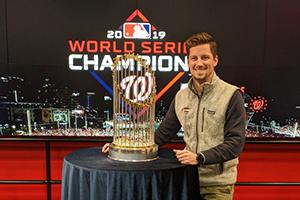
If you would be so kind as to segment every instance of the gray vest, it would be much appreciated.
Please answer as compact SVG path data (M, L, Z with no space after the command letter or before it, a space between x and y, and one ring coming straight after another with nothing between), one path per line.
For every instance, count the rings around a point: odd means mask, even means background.
M176 114L184 130L184 140L186 144L186 149L196 153L207 150L224 142L224 135L225 115L230 100L234 93L238 88L223 81L215 74L211 83L204 83L202 94L198 95L193 92L190 87L179 91L176 95L175 100L175 108ZM218 164L205 165L199 168L199 177L201 186L226 185L236 183L238 158L226 162Z

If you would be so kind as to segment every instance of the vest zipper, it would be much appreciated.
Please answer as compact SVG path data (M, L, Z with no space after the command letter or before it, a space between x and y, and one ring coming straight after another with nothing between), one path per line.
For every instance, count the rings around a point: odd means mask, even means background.
M201 100L204 92L204 87L200 95L198 95L198 105L197 110L196 125L196 137L197 139L196 144L196 148L195 152L197 153L198 149L199 138L198 133L199 129L198 131L199 127L199 112Z
M201 132L203 132L204 128L204 118L205 112L205 108L203 108L202 113L202 123Z

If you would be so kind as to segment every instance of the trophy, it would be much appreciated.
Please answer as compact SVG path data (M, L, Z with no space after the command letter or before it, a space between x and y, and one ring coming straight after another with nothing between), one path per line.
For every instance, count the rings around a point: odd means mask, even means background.
M133 162L148 161L156 159L158 147L154 141L154 129L155 107L155 99L156 87L155 76L150 66L146 65L146 61L137 55L131 54L125 54L115 58L112 66L113 88L113 142L110 144L108 157L114 160L126 161Z

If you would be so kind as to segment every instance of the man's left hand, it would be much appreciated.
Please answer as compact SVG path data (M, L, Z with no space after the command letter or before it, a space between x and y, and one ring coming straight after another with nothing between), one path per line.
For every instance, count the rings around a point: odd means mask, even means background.
M179 161L181 164L192 165L197 165L198 163L197 158L197 154L190 151L183 149L185 150L179 150L175 149L173 150L176 154L176 156Z

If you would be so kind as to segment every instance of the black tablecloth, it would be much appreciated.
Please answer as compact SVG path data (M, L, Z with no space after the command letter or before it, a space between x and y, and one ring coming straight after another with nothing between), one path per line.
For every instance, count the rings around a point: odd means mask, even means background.
M102 153L100 147L76 150L65 157L63 166L62 187L62 200L189 200L200 199L198 175L197 167L181 165L177 160L172 150L162 149L159 150L159 159L153 161L143 162L125 162L112 160L107 157L107 155Z

